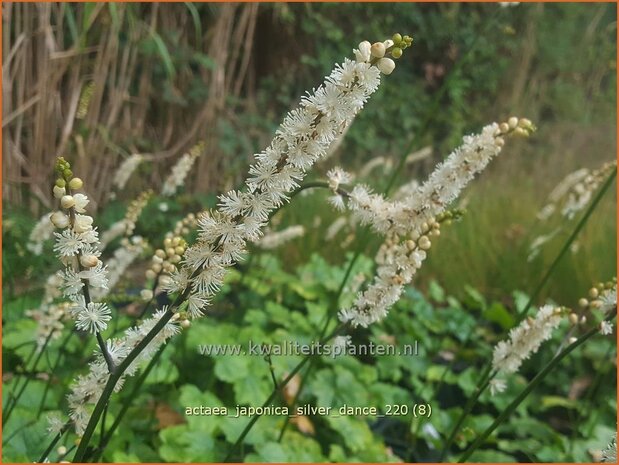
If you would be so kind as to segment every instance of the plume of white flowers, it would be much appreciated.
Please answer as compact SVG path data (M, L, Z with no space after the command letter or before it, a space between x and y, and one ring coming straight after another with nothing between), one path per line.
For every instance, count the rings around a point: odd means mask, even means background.
M173 167L170 174L166 179L163 186L162 191L162 196L171 196L175 194L180 186L182 186L195 161L201 154L204 150L205 144L204 142L199 142L186 153L182 155L175 165Z
M73 303L71 313L76 322L77 329L84 330L95 334L104 331L107 327L107 323L111 318L111 312L105 303L92 302L90 298L90 290L106 289L108 281L106 268L100 259L98 232L93 227L93 218L85 214L85 208L89 202L86 195L72 192L81 188L83 184L81 179L72 177L70 165L60 157L57 163L57 171L61 174L54 188L54 196L60 200L61 209L51 215L51 222L62 232L55 232L56 241L54 249L66 268L57 274L62 280L61 286L64 296Z
M69 415L74 424L76 433L80 437L83 433L91 416L91 409L90 404L96 404L101 395L110 375L107 363L97 350L95 360L89 364L89 373L79 376L71 387L71 391L67 397L70 413ZM119 365L130 352L152 329L167 311L166 306L156 312L152 317L147 319L139 325L126 330L123 337L118 339L109 339L106 343L107 350L115 365ZM163 329L146 347L131 364L115 387L115 392L121 391L126 376L133 376L141 365L151 359L160 346L168 339L177 334L180 330L178 323L178 313L165 325Z
M562 216L571 219L588 205L594 193L600 185L617 166L616 160L611 162L606 162L601 166L593 171L586 168L579 169L569 174L561 181L560 181L549 195L545 205L537 215L539 219L545 220L551 217L555 212L559 211Z
M231 191L220 197L219 209L209 214L202 214L198 219L198 238L196 243L186 251L181 269L172 275L168 291L173 292L183 292L188 289L193 300L206 304L221 286L226 268L241 259L245 251L246 242L259 240L270 213L287 201L290 193L316 161L325 156L332 144L338 139L380 84L380 71L378 66L387 51L381 42L379 52L357 55L357 61L346 60L335 68L322 85L302 98L300 106L289 113L277 131L274 139L266 150L256 155L256 163L249 168L250 177L246 181L247 191ZM359 47L364 50L372 45L364 41Z
M135 152L125 159L120 165L114 175L113 180L113 184L116 188L118 192L124 189L128 181L132 175L138 167L144 160L144 156Z
M305 234L305 228L301 225L293 225L279 231L266 231L265 235L258 240L256 244L260 249L271 250L279 247L285 243L296 238L301 237Z
M278 130L270 146L263 152L256 155L257 162L251 166L247 192L231 191L220 197L219 210L211 213L201 213L197 219L199 237L193 246L184 251L182 267L171 276L167 291L186 291L189 313L193 318L201 315L200 309L208 304L210 298L221 286L226 268L243 257L246 241L258 239L270 213L284 202L306 172L326 151L348 125L380 83L379 58L373 54L368 60L355 62L348 60L334 69L323 85L302 99L301 106L290 112ZM90 417L90 405L97 402L109 377L105 361L99 356L91 365L89 373L78 378L69 395L70 416L75 425L77 434L82 435ZM107 350L116 365L148 334L162 317L177 310L164 308L138 326L127 330L123 338L107 341ZM141 363L150 359L161 344L180 330L179 313L174 313L165 326L131 364L121 379L133 375ZM381 66L387 71L390 66L383 61ZM114 389L121 389L121 382ZM407 38L408 46L413 39ZM390 53L396 48L391 46Z
M494 123L485 127L479 135L464 136L463 145L450 154L446 160L438 165L427 181L418 187L407 189L408 194L397 200L390 200L379 194L372 193L367 186L357 184L347 196L347 206L362 224L370 224L374 230L387 237L377 257L377 276L364 292L358 294L351 308L342 309L339 314L340 321L356 326L367 326L385 317L391 307L400 297L405 285L411 282L413 277L422 264L431 245L430 237L440 235L440 223L451 217L445 216L447 206L456 199L464 187L499 153L504 144L504 136L515 134L527 135L535 129L530 120L511 117L507 122L499 124Z
M527 359L538 350L542 343L550 338L553 332L565 318L566 310L550 305L545 305L538 310L535 318L529 317L525 319L509 332L509 339L500 342L494 347L492 366L498 375L507 375L517 372L523 361ZM505 383L501 378L495 378L495 382L490 386L492 395L505 389Z
M35 255L40 255L43 250L44 243L52 238L55 228L50 219L49 213L45 213L38 221L33 228L30 234L28 243L26 244L26 248Z

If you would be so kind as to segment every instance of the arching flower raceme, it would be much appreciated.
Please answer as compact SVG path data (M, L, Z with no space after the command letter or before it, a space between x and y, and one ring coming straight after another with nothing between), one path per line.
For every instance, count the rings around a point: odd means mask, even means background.
M93 218L85 214L85 208L89 202L88 197L81 193L72 192L83 187L83 182L78 178L73 177L69 163L59 157L56 168L60 176L56 183L54 196L59 197L62 210L57 211L50 216L51 222L62 232L53 232L56 239L54 250L65 265L65 269L57 273L64 296L73 303L71 314L75 317L77 329L97 333L105 330L110 317L109 309L105 305L92 302L83 302L84 290L86 286L95 293L99 290L107 288L108 281L107 268L100 260L100 245L97 231L93 226Z
M261 248L267 250L272 250L295 238L302 237L305 233L305 228L301 225L293 225L279 231L267 231L265 235L256 242L256 245Z
M231 191L220 197L219 210L200 214L195 220L198 227L198 238L195 244L184 251L181 267L170 275L165 286L169 292L184 292L188 305L187 314L193 318L201 316L202 310L222 285L226 268L243 257L246 242L259 239L270 213L285 202L289 193L294 189L310 167L323 156L351 122L380 83L380 73L373 58L358 62L348 60L337 66L320 87L303 98L299 107L288 114L268 148L256 155L256 162L249 168L249 177L246 182L247 192ZM99 358L90 364L89 374L77 378L68 397L71 418L79 436L83 433L90 418L90 404L96 404L110 375L105 361ZM120 363L149 333L162 318L177 310L164 307L140 324L125 331L124 336L115 342L115 363ZM174 313L164 327L128 367L114 390L120 390L124 377L134 375L141 364L150 359L165 341L179 332L186 324L179 324L180 313Z
M171 292L184 291L189 287L194 300L208 302L222 285L225 268L242 258L247 241L259 240L269 214L284 203L290 193L316 161L325 156L332 144L338 139L380 84L380 71L376 66L376 59L358 55L358 61L346 60L335 68L322 85L302 98L300 106L292 110L285 118L270 145L262 152L255 155L256 161L249 169L249 177L246 182L247 191L232 191L220 196L219 210L201 215L198 220L198 240L185 254L182 268L171 276L168 288Z
M492 366L499 376L508 375L517 372L523 361L527 359L538 350L542 343L550 338L553 332L565 318L566 313L563 309L548 305L540 308L534 318L530 317L524 320L509 332L509 339L500 342L494 347ZM494 386L494 392L501 392L506 387L499 377Z
M464 137L463 144L448 156L446 160L438 165L426 182L416 187L408 186L399 200L390 200L379 194L372 193L367 186L357 184L347 196L347 206L362 224L370 224L374 230L386 237L377 257L378 268L375 278L365 291L358 294L352 307L340 311L339 318L342 322L365 327L385 317L393 304L399 300L405 286L412 281L413 277L422 264L431 246L431 237L440 235L440 222L450 218L446 209L459 195L463 188L480 172L486 167L490 160L499 154L505 142L504 137L513 134L527 135L535 129L530 121L513 117L506 123L487 125L480 134Z
M200 142L190 149L187 153L183 154L177 162L172 168L170 175L166 179L161 191L163 196L170 196L176 193L179 187L182 186L193 165L204 149L205 144L204 142Z
M145 158L142 155L137 153L134 153L127 158L121 163L113 177L113 183L118 191L124 189L128 181L132 175Z

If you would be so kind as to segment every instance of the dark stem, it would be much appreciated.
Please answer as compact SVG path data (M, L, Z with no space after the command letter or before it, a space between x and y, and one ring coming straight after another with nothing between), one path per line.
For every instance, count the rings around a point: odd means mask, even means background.
M276 390L274 389L262 405L263 408L267 407L290 381L303 367L310 359L310 356L307 356L300 361L283 381L279 384L279 388ZM233 453L241 444L253 426L261 416L255 414L251 419L230 449L223 462L228 462L231 458ZM344 325L341 324L330 334L321 341L320 344L324 344L337 334Z
M576 227L572 232L540 282L531 295L526 305L518 314L519 322L525 316L527 312L536 300L539 294L544 287L560 261L569 250L572 244L580 232L586 224L589 218L612 183L615 178L618 170L615 168L606 180L592 201L587 210L578 223Z
M516 325L520 323L525 318L528 311L531 307L538 297L542 289L547 282L561 260L587 222L603 196L609 188L616 176L617 172L616 167L606 180L594 198L574 230L568 238L541 281L531 295L525 307L517 314ZM441 456L441 460L456 434L459 426L452 432L450 439ZM475 399L471 408L462 413L464 417L469 414L472 409L479 395ZM483 376L476 388L481 395L480 388L484 381ZM486 365L486 372L489 373L491 366L491 360ZM461 415L457 425L461 425L464 420Z
M49 445L46 449L42 454L38 461L38 463L43 463L48 456L61 438L68 429L70 423L66 423L63 427L61 431L57 434Z
M3 411L2 422L3 426L8 420L10 416L24 392L27 386L31 379L30 377L26 377L22 385L14 396L12 392L10 395L10 404L7 403L7 409ZM34 372L54 333L53 329L46 338L44 344L40 348L39 352L33 363L33 365L30 371Z
M359 250L353 257L350 262L333 301L336 308L338 307L339 301L352 270L361 252ZM291 405L291 410L294 411L306 382L315 366L317 359L316 357L312 357L305 376L301 380L300 385ZM333 318L333 313L329 313L326 317L325 323L319 334L318 339L319 340L323 339L330 324ZM278 443L282 440L286 430L290 422L290 417L286 417L286 418L278 436Z
M146 368L136 380L132 389L124 401L120 410L117 414L114 421L105 435L98 448L94 452L92 459L95 463L99 460L117 428L119 427L123 418L129 409L132 401L136 398L138 393L148 376L159 360L163 352L168 345L164 344L153 357ZM86 457L89 459L92 457Z
M37 417L39 417L43 411L43 410L48 392L51 385L52 377L53 373L55 373L59 365L63 355L63 351L71 338L75 334L75 330L71 330L62 342L59 348L59 353L51 369L51 373L49 379L47 380L43 395L39 404L37 412Z
M496 419L471 445L460 458L458 462L461 463L468 459L473 453L505 419L507 419L522 402L561 361L568 355L577 348L599 332L599 327L594 327L572 344L568 346L558 355L551 360L529 383L526 387L506 408ZM616 308L605 320L610 320L616 316Z

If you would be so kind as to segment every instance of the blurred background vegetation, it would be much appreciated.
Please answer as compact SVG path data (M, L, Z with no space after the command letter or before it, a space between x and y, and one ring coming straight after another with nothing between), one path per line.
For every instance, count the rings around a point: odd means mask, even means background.
M359 339L419 338L426 351L419 359L397 362L387 359L325 363L309 386L307 398L327 403L338 396L335 379L351 380L348 402L408 401L405 393L440 384L443 409L430 429L401 423L372 425L372 433L384 439L388 449L369 440L370 429L360 424L326 424L316 439L324 445L330 431L338 432L340 445L322 449L295 430L286 445L275 445L265 436L270 418L250 441L253 448L246 460L393 460L437 460L438 438L453 426L462 399L471 394L478 373L470 363L480 354L487 358L499 332L509 329L518 306L539 282L578 220L535 218L558 181L579 168L595 168L616 157L616 4L524 4L508 7L491 4L359 4L45 3L3 3L3 288L12 312L3 315L15 329L8 369L19 365L20 345L33 328L19 322L24 310L35 306L45 276L58 268L49 243L41 256L33 256L25 246L37 218L52 207L53 160L60 154L72 162L93 201L100 231L123 217L127 204L146 188L158 188L178 158L198 141L206 141L206 149L177 199L153 197L135 230L155 244L185 213L216 204L216 195L243 182L252 154L265 148L285 113L361 40L383 40L395 32L412 35L416 41L359 116L332 158L320 163L309 178L320 178L331 166L340 165L380 191L395 174L395 186L424 177L469 133L513 115L531 118L540 129L529 140L513 140L460 200L467 212L462 220L444 229L416 281L390 319ZM222 460L215 452L220 441L234 442L240 425L193 423L178 425L161 420L157 398L169 394L168 383L179 388L167 401L173 408L220 398L225 403L261 403L268 393L268 370L257 374L244 362L227 372L223 362L195 355L197 342L224 342L242 329L239 341L284 336L304 340L324 313L354 249L371 258L380 242L346 227L329 240L326 232L339 215L326 206L326 193L311 191L298 197L274 219L276 229L303 223L307 234L238 268L248 277L233 275L207 324L193 329L175 349L169 349L144 398L148 417L140 411L112 445L107 460ZM500 452L481 451L476 460L590 461L615 426L615 371L604 363L614 358L612 344L599 340L571 362L563 364L558 383L565 388L553 396L532 398L520 416L501 433L513 442L493 444ZM592 284L616 275L616 198L613 184L540 296L573 306ZM110 200L114 170L133 152L148 157L116 199ZM482 402L486 410L473 417L456 443L463 448L507 402L489 397ZM456 377L440 380L435 368L445 363L452 351L457 354ZM562 230L528 261L530 243L562 226ZM476 326L468 314L484 318L473 344L462 341L462 328ZM11 453L18 460L30 460L28 438L19 439ZM62 370L65 375L80 366L83 347L76 344L68 349L76 358ZM190 441L193 433L220 437L200 448ZM217 375L207 383L196 377L196 366ZM139 268L122 287L127 290L144 275ZM581 406L575 381L590 387ZM60 388L47 400L54 409L62 398ZM417 161L398 167L398 159L412 153ZM158 420L161 433L155 441L147 434ZM354 274L372 268L364 256ZM374 392L360 393L366 383L379 383ZM296 308L300 313L291 322L283 315ZM34 400L44 388L33 382ZM535 359L536 365L550 358L550 352ZM518 382L535 375L534 366ZM381 157L371 170L366 164ZM597 376L584 373L593 366Z

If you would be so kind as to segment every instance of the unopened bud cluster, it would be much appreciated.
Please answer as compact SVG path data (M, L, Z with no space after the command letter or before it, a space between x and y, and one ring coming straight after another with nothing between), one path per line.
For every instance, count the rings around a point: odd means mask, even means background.
M152 188L148 190L144 191L135 199L130 203L127 209L125 217L125 228L126 226L125 235L127 236L131 236L135 229L137 221L144 208L145 208L153 194Z
M529 119L512 116L505 122L499 124L495 135L497 144L501 146L505 143L502 137L512 135L527 137L536 131L536 127Z
M84 287L92 288L94 294L99 289L108 289L108 273L99 258L100 253L98 234L93 225L93 217L83 214L89 201L86 195L73 192L83 187L82 180L74 176L69 163L61 157L57 159L55 170L58 174L54 187L54 195L59 201L60 209L51 215L51 222L63 232L55 232L56 242L54 248L59 258L66 266L58 275L64 296L73 302L70 312L76 320L76 328L96 334L106 329L107 323L111 318L111 312L105 304L92 302L85 299Z
M401 57L404 50L412 45L413 39L407 35L403 37L397 32L392 38L382 42L376 42L372 44L368 41L364 41L359 44L358 49L354 50L357 62L369 63L376 66L383 74L388 75L392 73L395 68L395 63L393 59L397 59Z
M150 267L146 272L146 277L149 279L154 279L161 274L170 274L176 271L178 263L181 261L187 245L186 241L181 236L175 236L164 239L163 248L157 249L152 259L152 263Z
M550 338L565 316L569 313L569 308L547 305L540 308L534 317L528 316L517 326L510 331L508 340L501 341L494 347L492 366L498 376L505 376L517 372L524 360L528 359L532 355L537 352L542 343ZM504 379L498 378L491 382L490 387L492 395L505 391L506 385Z

